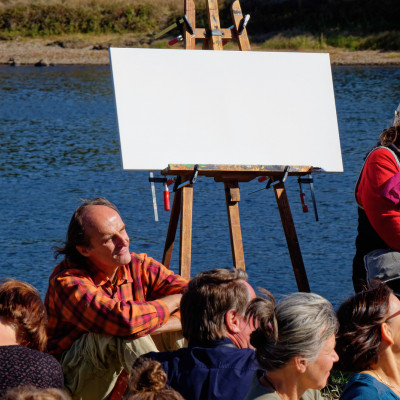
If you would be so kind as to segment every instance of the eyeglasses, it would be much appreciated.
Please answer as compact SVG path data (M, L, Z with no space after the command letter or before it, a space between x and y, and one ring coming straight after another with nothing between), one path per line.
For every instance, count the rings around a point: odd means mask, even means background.
M391 319L399 315L400 315L400 310L398 310L398 311L386 318L385 322L386 322Z

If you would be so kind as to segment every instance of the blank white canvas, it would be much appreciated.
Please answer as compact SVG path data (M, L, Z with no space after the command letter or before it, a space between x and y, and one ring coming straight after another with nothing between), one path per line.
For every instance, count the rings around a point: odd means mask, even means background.
M110 53L121 147L123 168L127 170L162 170L170 164L272 165L312 166L328 172L342 172L343 168L329 54L303 53L179 50L111 48Z

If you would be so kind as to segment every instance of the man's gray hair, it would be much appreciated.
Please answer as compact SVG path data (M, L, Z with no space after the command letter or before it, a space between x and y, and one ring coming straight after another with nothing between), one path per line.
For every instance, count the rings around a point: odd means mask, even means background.
M271 306L271 299L258 302L257 309L255 313L258 319L262 322L259 327L251 336L251 343L255 347L257 359L262 366L268 370L273 370L281 368L290 360L295 357L314 362L327 339L337 333L338 323L334 310L330 302L317 294L307 293L294 293L284 297L279 301L274 309Z

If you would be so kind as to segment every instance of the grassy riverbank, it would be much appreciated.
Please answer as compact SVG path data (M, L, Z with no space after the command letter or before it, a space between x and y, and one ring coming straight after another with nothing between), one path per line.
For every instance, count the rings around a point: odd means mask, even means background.
M400 11L400 2L393 0L328 0L323 2L314 0L241 0L243 13L249 13L251 17L248 27L250 40L262 49L313 50L322 50L332 48L340 48L350 50L381 50L385 51L400 50L400 31L398 30L397 17ZM139 44L152 47L165 46L168 38L160 42L153 42L152 37L183 14L183 0L115 0L111 2L104 0L0 0L0 41L27 38L45 38L59 36L127 35L131 34ZM221 24L224 28L232 24L229 8L232 1L219 0ZM197 26L206 26L205 0L196 0ZM175 36L180 32L176 31L171 32L171 36Z

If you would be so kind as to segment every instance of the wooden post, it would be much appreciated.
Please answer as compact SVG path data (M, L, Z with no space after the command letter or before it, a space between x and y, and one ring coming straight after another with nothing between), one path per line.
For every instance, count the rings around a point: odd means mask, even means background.
M277 202L288 247L297 284L299 292L310 292L310 289L304 265L298 240L287 196L285 187L283 182L280 182L273 185Z
M190 23L194 31L195 31L196 24L195 17L195 5L193 0L185 0L184 5L184 12ZM187 30L188 29L184 29L184 33L183 37L184 41L184 48L187 49L195 49L195 35L191 35Z
M232 18L235 28L236 32L238 32L240 27L240 24L243 18L243 16L239 1L240 0L236 0L232 3L231 8L231 14ZM249 51L251 50L246 28L245 27L241 35L237 34L237 40L239 48L242 51Z
M181 210L181 202L182 196L181 189L174 194L174 198L169 223L167 235L165 243L162 264L169 268L170 263L175 240L178 223Z
M191 253L192 229L192 222L193 200L193 185L189 184L181 189L181 193L182 197L181 202L181 215L180 238L179 268L180 275L187 279L190 279Z
M245 270L245 264L243 246L240 222L239 211L240 192L237 180L232 182L224 182L225 188L226 202L227 208L229 227L231 244L233 264L235 268L237 268Z
M219 13L217 0L206 0L207 10L210 32L211 35L209 39L210 48L214 50L223 50L222 39L222 35L220 25Z

